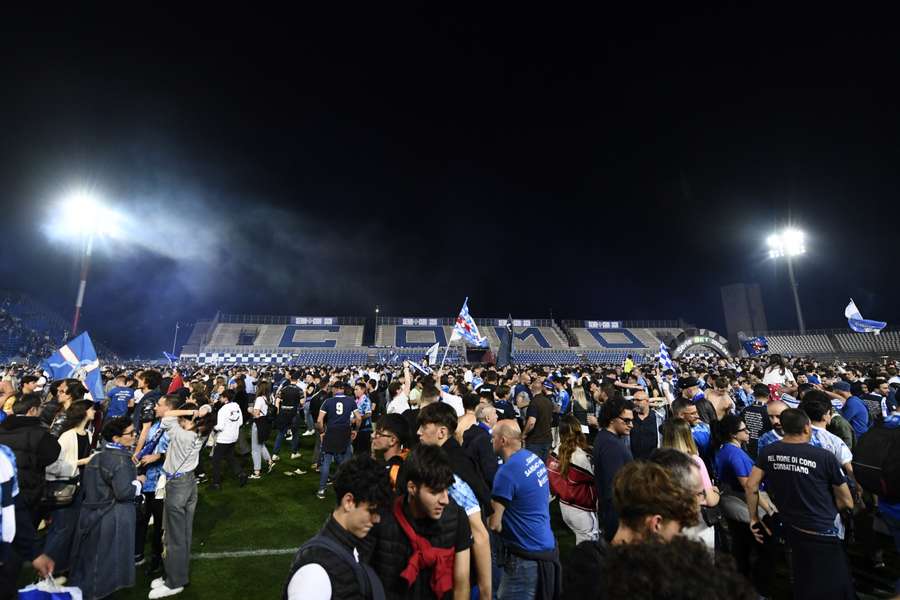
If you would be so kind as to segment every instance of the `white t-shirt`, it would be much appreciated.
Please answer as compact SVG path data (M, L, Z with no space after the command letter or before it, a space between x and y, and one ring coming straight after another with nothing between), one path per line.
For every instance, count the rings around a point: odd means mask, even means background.
M448 404L454 408L458 417L464 416L465 412L461 397L456 395L451 394L446 392L441 392L441 402Z
M399 414L404 412L410 408L408 397L404 394L400 392L394 399L390 401L386 409L386 414L398 413Z
M303 566L292 576L287 589L287 599L292 600L332 600L332 592L330 578L322 566L316 563L311 563Z
M784 375L781 374L781 368L776 368L766 372L761 382L766 385L772 385L774 384L783 385L788 382L795 383L795 379L792 373L789 369L785 369Z
M259 416L263 416L267 415L268 408L268 404L267 399L263 396L258 396L255 401L254 405L254 409L259 412Z

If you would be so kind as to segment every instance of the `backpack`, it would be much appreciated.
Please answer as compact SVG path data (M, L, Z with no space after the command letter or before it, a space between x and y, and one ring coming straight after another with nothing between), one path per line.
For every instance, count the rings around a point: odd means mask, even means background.
M888 428L879 423L860 437L854 447L852 464L855 478L863 489L878 496L888 502L900 502L900 446L900 428Z
M319 547L328 550L340 558L354 573L363 597L370 598L374 600L385 600L385 594L383 586L378 576L368 564L358 562L349 551L334 540L321 534L317 534L303 545L297 552L297 558L306 549Z

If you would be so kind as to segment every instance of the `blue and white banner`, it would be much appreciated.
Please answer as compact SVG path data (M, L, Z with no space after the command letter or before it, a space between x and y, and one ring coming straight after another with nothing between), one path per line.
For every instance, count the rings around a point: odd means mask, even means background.
M488 342L487 338L481 335L476 324L469 313L467 305L468 298L466 298L458 316L450 339L451 343L456 340L463 339L468 343L476 346L483 347L487 346Z
M89 398L97 402L103 401L104 395L103 386L99 368L99 363L95 349L88 333L84 332L74 339L68 342L47 359L42 362L42 369L48 374L48 378L52 381L70 378L78 379L83 382L88 391Z
M742 346L750 357L755 357L766 353L769 349L769 345L767 339L761 336L748 339L741 342Z
M168 352L164 351L163 352L164 357L168 360L170 364L178 361L179 357Z
M670 356L666 346L662 341L659 348L659 366L661 371L672 370L677 376L677 372L674 364Z
M864 319L861 315L852 298L845 309L845 316L848 320L848 324L853 331L860 333L872 333L879 334L881 330L886 327L886 322L882 322Z

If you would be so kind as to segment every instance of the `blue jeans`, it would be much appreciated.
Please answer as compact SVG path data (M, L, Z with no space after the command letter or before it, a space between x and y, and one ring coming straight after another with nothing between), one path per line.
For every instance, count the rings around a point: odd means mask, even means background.
M324 491L326 487L330 469L332 463L339 465L352 456L352 445L348 445L347 449L341 453L321 452L323 458L323 462L320 474L319 492Z
M538 578L538 561L529 560L507 553L504 558L503 573L498 593L498 600L534 600Z
M526 443L525 448L530 451L536 455L540 458L542 462L546 462L550 447L551 443L548 442L544 443Z
M292 434L291 445L293 454L299 452L300 438L298 431L301 420L301 414L298 412L293 418L289 426L282 427L277 431L272 454L278 454L288 429L290 430Z

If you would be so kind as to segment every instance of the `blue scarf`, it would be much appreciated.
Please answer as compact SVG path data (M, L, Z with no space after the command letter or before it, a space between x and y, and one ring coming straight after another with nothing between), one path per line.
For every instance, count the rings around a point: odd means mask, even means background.
M111 449L126 450L127 448L123 445L118 443L112 442L108 442L104 445L107 449Z

